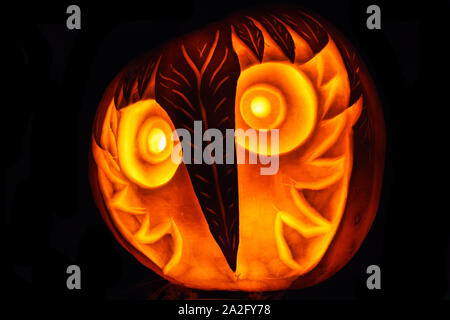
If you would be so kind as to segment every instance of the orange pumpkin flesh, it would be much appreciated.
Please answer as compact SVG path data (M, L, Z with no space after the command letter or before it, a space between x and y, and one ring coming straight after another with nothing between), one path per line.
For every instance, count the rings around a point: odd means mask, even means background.
M266 291L311 286L329 277L346 264L360 246L376 214L382 181L385 140L384 122L375 89L361 61L347 43L326 23L300 10L277 10L237 16L171 43L131 64L115 78L106 91L98 109L93 131L90 176L95 199L105 221L120 243L142 263L168 280L189 287L210 290ZM260 175L262 164L200 165L174 162L169 155L180 145L171 139L172 130L183 126L191 131L193 120L201 121L205 128L256 130L268 135L264 129L279 129L279 142L275 149L270 145L265 154L279 156L279 172L271 175ZM248 156L265 152L244 140L236 140L235 152Z

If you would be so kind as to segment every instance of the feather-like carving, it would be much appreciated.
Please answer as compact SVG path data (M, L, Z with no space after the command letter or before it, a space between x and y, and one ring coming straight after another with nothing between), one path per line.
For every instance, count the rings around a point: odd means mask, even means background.
M159 62L160 58L151 54L144 56L129 64L129 66L125 68L119 81L119 84L114 94L114 102L117 109L120 109L138 101L142 99L153 98L154 92L153 88L150 88L149 84L154 74Z
M272 15L264 15L257 18L257 19L263 26L267 31L273 39L282 50L291 62L294 62L295 56L295 45L293 40L289 32L285 26Z
M138 85L138 92L141 99L149 98L146 95L146 94L150 80L154 74L154 71L159 61L159 57L158 59L149 59L143 71L139 74L137 79Z
M252 20L245 17L233 24L234 29L237 35L245 44L256 56L261 63L263 58L264 48L264 39L261 30L256 27Z
M362 92L359 73L359 60L355 52L350 49L350 44L345 44L339 39L334 39L337 47L340 53L346 68L349 80L350 88L350 99L349 104L351 105L355 103L358 99L361 96Z
M319 52L326 45L328 41L328 35L320 23L308 14L305 12L296 11L288 13L282 11L276 16L284 23L288 26L295 32L303 38L309 45L313 51L315 53Z
M117 112L113 105L110 105L106 112L102 130L100 136L95 143L93 150L93 156L97 163L101 163L102 165L99 170L103 170L105 175L110 181L114 185L115 189L120 189L128 185L128 183L122 172L118 163L116 139L115 131L117 124Z

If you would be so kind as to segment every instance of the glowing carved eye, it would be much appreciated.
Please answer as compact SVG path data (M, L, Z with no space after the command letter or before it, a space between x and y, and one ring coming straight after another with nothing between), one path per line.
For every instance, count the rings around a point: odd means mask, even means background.
M266 130L276 128L284 120L285 112L285 102L281 93L276 88L269 85L256 85L246 90L242 96L240 106L240 112L246 123L252 128L260 130Z
M140 186L146 188L152 188L160 186L168 182L173 176L179 164L172 161L171 154L175 146L172 137L172 133L175 129L169 117L163 108L154 100L144 100L135 103L120 110L120 118L118 134L118 155L121 168L128 177L134 182Z
M236 94L236 107L240 109L236 114L236 128L260 130L260 134L271 129L279 129L279 144L278 149L280 154L288 152L301 145L310 135L316 123L317 109L317 95L310 81L305 74L289 64L272 62L253 66L243 71L238 80ZM251 144L243 140L242 146L251 151L259 153L259 144ZM270 131L267 131L267 139L270 139Z
M138 134L139 151L142 157L146 159L149 162L155 164L162 162L168 158L173 148L172 134L172 130L166 119L154 116L147 119L142 125Z
M254 115L259 118L264 118L270 113L271 107L270 103L266 98L262 97L257 97L252 100L251 105L251 109Z
M151 131L149 137L149 148L152 153L159 153L165 149L166 145L166 138L162 130L161 130L157 128Z

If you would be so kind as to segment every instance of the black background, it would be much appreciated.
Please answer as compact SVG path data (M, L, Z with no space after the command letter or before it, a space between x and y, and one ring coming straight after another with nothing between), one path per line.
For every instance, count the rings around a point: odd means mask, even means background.
M220 298L330 300L450 299L449 286L449 225L445 177L448 158L445 153L448 143L438 140L446 137L445 112L449 105L447 97L448 71L445 44L448 40L448 2L418 3L403 1L296 1L301 5L325 18L346 36L362 56L377 87L383 106L387 130L387 155L384 182L379 212L369 233L360 249L349 263L333 277L314 287L296 291L255 294L208 292L179 288L161 279L143 266L119 245L102 220L92 198L87 172L90 131L95 112L104 90L113 77L132 59L162 43L221 19L239 9L262 5L262 1L185 1L178 3L166 0L156 4L151 1L96 4L81 2L51 4L19 4L9 12L13 18L8 30L12 40L8 50L13 56L6 62L14 71L7 81L11 86L4 95L12 97L14 102L3 104L2 122L5 169L2 173L5 186L3 195L6 227L3 233L6 248L2 259L7 270L5 286L13 298L36 297L56 299L122 298L127 299ZM69 291L66 287L66 267L71 264L80 265L82 272L82 290ZM372 264L380 265L382 273L382 289L369 291L366 287L366 267ZM366 29L366 7L371 4L379 4L382 15L382 30ZM66 29L66 6L77 3L81 8L82 30Z

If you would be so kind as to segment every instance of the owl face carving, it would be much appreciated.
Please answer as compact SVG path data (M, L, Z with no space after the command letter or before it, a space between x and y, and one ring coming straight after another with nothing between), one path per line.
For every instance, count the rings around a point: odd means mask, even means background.
M119 242L139 261L168 280L189 287L210 290L266 291L311 286L329 277L346 264L361 244L376 214L382 181L385 139L384 122L375 89L361 60L347 42L322 19L297 8L271 8L238 14L162 46L132 62L111 82L100 103L93 128L90 167L90 178L95 200L105 221ZM248 139L234 139L231 148L215 154L215 161L208 163L195 160L196 151L203 152L219 138L224 146L229 129L260 133L257 139L277 131L276 148L264 151ZM240 154L248 158L260 154L277 159L277 170L271 174L261 174L262 163L243 163L236 160ZM205 130L214 129L222 135L196 140L195 122ZM183 140L175 132L183 132L192 138L188 154ZM193 161L173 161L174 150L188 156Z

